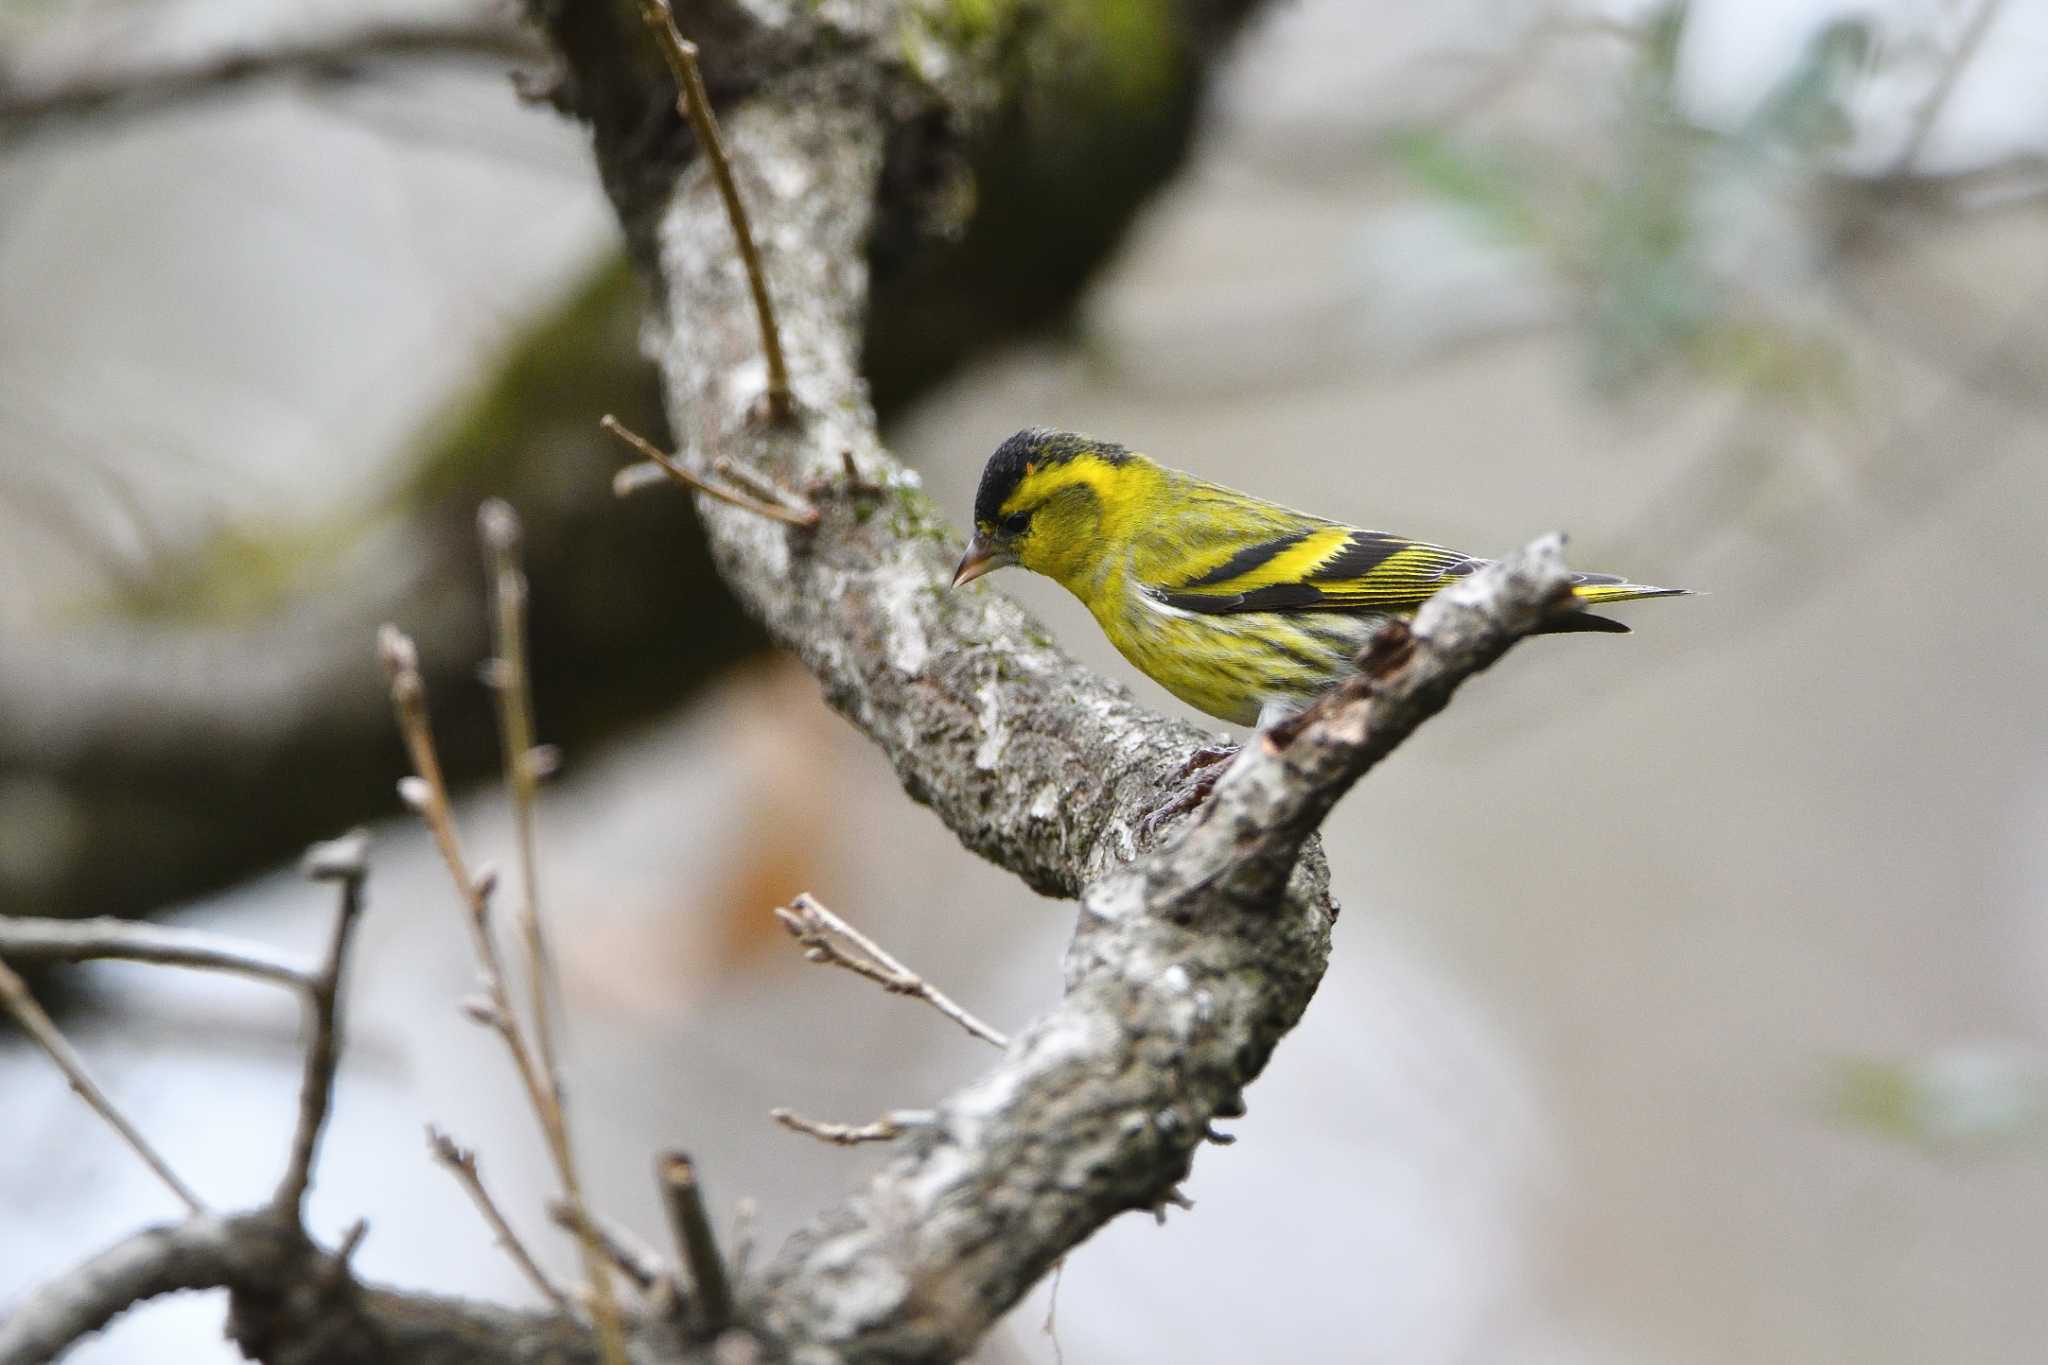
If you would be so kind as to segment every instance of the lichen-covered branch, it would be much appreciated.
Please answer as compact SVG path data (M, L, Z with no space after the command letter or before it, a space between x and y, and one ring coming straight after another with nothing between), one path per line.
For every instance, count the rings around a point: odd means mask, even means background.
M830 701L883 748L912 797L933 806L969 846L1051 894L1069 895L1136 851L1136 824L1161 799L1166 777L1201 735L1138 706L1123 688L1077 666L1007 598L988 590L944 591L958 546L946 518L918 489L916 479L881 448L859 370L865 290L862 260L887 138L876 88L859 97L860 66L799 71L727 116L727 131L763 237L766 267L781 303L797 415L793 427L758 425L750 415L763 381L744 277L730 257L719 199L693 174L658 227L659 266L670 322L659 340L675 428L811 494L821 523L804 533L699 499L716 564L733 590L817 675ZM879 495L848 486L843 457L849 450Z

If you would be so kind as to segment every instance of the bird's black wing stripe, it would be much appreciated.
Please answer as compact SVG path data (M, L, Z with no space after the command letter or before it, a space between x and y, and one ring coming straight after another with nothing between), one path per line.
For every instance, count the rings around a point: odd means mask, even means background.
M1185 589L1214 586L1251 572L1308 537L1313 531L1302 530L1245 547L1218 566L1178 586Z
M1410 546L1410 542L1372 532L1354 531L1338 552L1304 577L1310 582L1333 582L1363 577L1395 554Z
M1191 592L1152 590L1154 598L1170 607L1202 614L1231 614L1268 611L1284 612L1318 609L1338 611L1358 609L1332 603L1321 590L1304 583L1282 583L1265 586L1243 593L1224 596Z

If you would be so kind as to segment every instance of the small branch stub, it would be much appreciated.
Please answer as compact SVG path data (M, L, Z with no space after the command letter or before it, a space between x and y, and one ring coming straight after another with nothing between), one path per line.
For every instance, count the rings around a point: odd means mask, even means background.
M914 1130L934 1126L936 1115L931 1110L898 1110L889 1112L876 1121L861 1126L809 1119L787 1108L777 1108L770 1111L772 1120L791 1131L807 1135L833 1145L850 1146L894 1140Z
M689 1312L691 1329L703 1337L715 1337L732 1322L733 1302L730 1284L704 1202L694 1162L686 1154L671 1151L657 1161L657 1175L680 1259L689 1280Z
M641 1293L651 1295L672 1278L671 1270L659 1255L639 1241L626 1229L595 1214L591 1214L589 1229L606 1256ZM578 1238L585 1234L577 1212L566 1200L557 1198L548 1201L547 1213L556 1226Z

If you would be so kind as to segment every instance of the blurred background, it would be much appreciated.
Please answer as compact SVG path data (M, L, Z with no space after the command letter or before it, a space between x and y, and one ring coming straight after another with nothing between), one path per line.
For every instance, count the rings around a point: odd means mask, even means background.
M1696 0L1687 8L1303 0L1269 6L1217 72L1190 157L1105 258L1055 270L1018 245L973 357L946 370L877 327L888 438L964 523L982 458L1020 425L1068 425L1326 515L1495 553L1563 527L1577 563L1706 593L1628 610L1635 636L1535 642L1477 684L1340 807L1325 831L1344 914L1323 991L1250 1094L1237 1145L1200 1154L1188 1214L1120 1220L1067 1260L1052 1334L1044 1285L985 1346L986 1362L1241 1361L1564 1364L2039 1361L2048 1332L2048 727L2041 721L2048 404L2048 4L2037 0ZM989 1059L930 1013L800 961L768 911L809 889L1000 1028L1017 1028L1052 1000L1072 913L969 857L721 595L680 500L660 490L614 504L597 413L658 429L654 384L635 349L639 299L577 127L515 98L505 71L539 64L508 13L468 5L9 0L0 23L0 913L149 914L311 952L330 902L289 870L298 845L369 818L376 836L344 1067L312 1212L323 1236L367 1216L370 1276L520 1302L528 1292L422 1141L430 1119L479 1149L485 1176L556 1267L573 1257L536 1214L549 1187L542 1150L501 1056L454 1008L472 979L455 903L424 836L389 795L400 763L371 646L385 618L421 636L450 753L470 773L490 762L474 504L504 494L529 522L542 733L567 751L542 813L545 900L562 951L582 1165L599 1207L658 1240L651 1154L690 1148L724 1219L749 1198L761 1253L881 1160L775 1129L771 1105L847 1122L932 1103ZM291 999L214 976L108 966L46 979L75 1042L183 1174L223 1206L267 1194L294 1115L298 1017ZM42 1061L0 1038L0 1304L173 1206ZM151 1305L74 1355L83 1361L226 1362L216 1300ZM1051 584L1004 575L1066 646L1172 712ZM460 810L478 856L509 855L506 806L486 784Z

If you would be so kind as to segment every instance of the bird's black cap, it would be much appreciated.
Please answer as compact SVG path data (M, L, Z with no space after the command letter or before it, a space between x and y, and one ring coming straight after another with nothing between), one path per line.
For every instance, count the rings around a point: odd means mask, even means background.
M1003 442L990 457L981 476L974 507L974 518L977 523L991 523L999 519L1001 507L1030 467L1056 465L1087 453L1114 465L1129 459L1129 451L1120 445L1071 432L1042 427L1024 428Z

